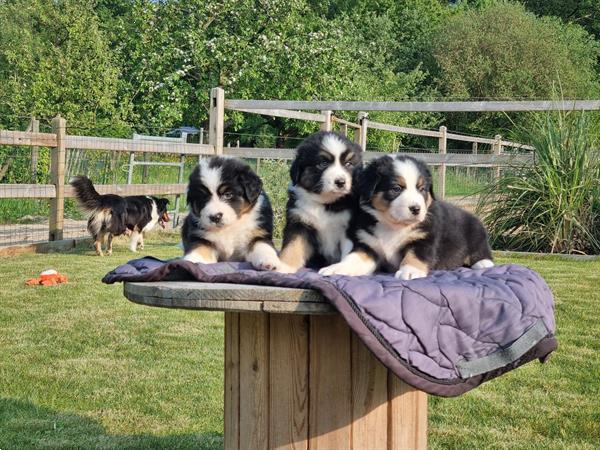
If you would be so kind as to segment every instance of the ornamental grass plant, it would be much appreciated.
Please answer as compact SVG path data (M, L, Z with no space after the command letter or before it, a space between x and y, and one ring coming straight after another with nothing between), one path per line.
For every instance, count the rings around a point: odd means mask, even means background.
M582 254L600 254L600 159L598 119L590 114L571 112L535 114L527 129L520 127L518 138L534 147L535 157L533 166L513 167L503 171L502 175L483 190L479 198L478 211L487 226L494 249L539 252Z

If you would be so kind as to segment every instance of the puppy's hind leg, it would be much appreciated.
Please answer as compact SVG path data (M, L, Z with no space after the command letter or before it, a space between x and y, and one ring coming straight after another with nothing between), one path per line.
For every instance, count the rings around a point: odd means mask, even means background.
M138 241L140 234L140 232L134 229L131 234L130 242L129 247L130 251L135 252L137 252L137 247Z
M107 254L108 256L112 255L113 247L112 249L113 237L114 237L112 233L108 233L107 242Z

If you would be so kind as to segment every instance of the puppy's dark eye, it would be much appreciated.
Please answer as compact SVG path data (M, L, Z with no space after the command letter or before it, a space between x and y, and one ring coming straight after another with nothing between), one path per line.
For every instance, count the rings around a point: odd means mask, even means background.
M227 200L231 200L233 197L234 196L232 192L228 191L226 192L224 192L221 196L222 199Z
M394 185L390 190L391 193L394 194L400 194L404 189L403 187L399 185Z
M354 163L351 161L347 161L344 165L346 166L344 167L350 168L354 167Z
M316 167L321 170L322 170L328 167L329 163L328 161L322 161L318 163Z
M418 188L420 192L421 192L425 193L427 190L425 185L422 186Z

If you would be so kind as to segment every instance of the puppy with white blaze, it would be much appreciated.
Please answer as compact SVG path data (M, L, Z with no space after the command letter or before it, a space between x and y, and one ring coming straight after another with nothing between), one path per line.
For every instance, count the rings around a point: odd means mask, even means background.
M290 169L291 183L286 211L286 223L283 234L283 242L280 258L292 272L304 267L317 269L339 261L352 250L352 242L348 234L350 221L357 204L352 188L355 170L362 165L361 148L340 134L329 132L318 132L305 139L298 147Z
M319 273L323 275L368 275L378 271L394 272L397 278L408 280L427 276L430 270L449 270L464 266L479 269L493 266L492 255L485 228L475 216L455 206L435 199L430 170L423 162L408 156L396 155L381 157L370 162L358 177L357 184L360 206L353 220L351 232L355 249L339 263L323 268Z
M262 188L262 180L244 163L239 159L224 157L215 157L202 160L190 175L187 196L189 212L182 227L182 240L184 251L184 259L198 263L213 263L223 261L248 261L256 268L262 270L280 270L282 266L272 242L273 216L269 200Z

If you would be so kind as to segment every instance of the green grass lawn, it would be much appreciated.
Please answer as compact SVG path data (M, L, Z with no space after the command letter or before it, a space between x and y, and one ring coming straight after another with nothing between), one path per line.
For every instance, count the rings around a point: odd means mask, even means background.
M110 269L132 258L123 241L118 239L113 257L98 258L85 246L68 254L26 255L0 260L0 449L63 448L146 449L150 448L209 449L222 447L223 315L218 313L155 309L129 303L121 294L122 285L101 285L100 278ZM600 365L597 358L600 347L600 323L597 316L600 303L600 262L517 256L499 258L499 262L512 262L526 265L542 273L555 293L559 348L547 364L531 363L455 399L429 398L429 440L431 448L596 448L600 439ZM48 288L24 286L24 280L52 267L68 275L71 283ZM165 258L177 256L176 237L163 235L150 237L144 253Z

